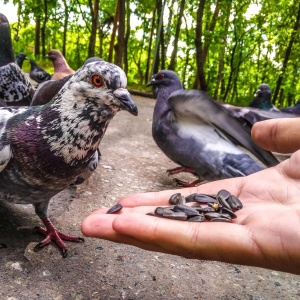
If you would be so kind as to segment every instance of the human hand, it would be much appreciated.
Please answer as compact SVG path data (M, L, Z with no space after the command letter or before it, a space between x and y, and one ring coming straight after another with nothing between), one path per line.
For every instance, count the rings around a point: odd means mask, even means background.
M82 225L82 230L84 235L132 245L148 250L156 251L205 260L214 260L231 263L256 266L300 274L300 202L299 198L300 192L300 150L287 160L275 167L244 177L212 182L193 188L136 194L124 198L119 202L125 207L117 214L111 215L105 214L107 209L95 211L85 219ZM238 197L244 205L243 209L236 212L237 218L231 223L212 223L208 222L198 223L171 220L145 215L159 206L168 205L168 199L173 193L180 192L186 196L193 193L201 193L216 194L220 189L225 189ZM254 138L260 136L262 143L272 144L266 137L275 141L275 136L270 134L262 138L263 134L255 135L262 129L268 128L269 132L281 134L288 124L276 122L265 127L262 123L254 128ZM272 132L274 125L281 129ZM290 144L293 148L296 141L290 140ZM291 151L287 144L284 149Z

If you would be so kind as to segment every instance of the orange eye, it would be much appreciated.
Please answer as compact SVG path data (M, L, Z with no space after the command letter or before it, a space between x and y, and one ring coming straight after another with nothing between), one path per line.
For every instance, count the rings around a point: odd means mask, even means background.
M164 73L160 74L160 78L162 79L166 76L163 74Z
M103 78L99 75L93 75L92 78L92 83L95 85L93 86L100 87L104 84Z

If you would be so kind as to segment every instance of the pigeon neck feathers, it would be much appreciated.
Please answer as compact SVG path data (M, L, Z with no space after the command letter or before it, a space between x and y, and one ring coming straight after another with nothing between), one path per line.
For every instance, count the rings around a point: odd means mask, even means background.
M176 91L183 90L182 84L179 78L175 72L168 70L163 70L158 73L154 75L152 79L146 86L153 86L153 90L155 91L157 99L154 110L153 119L158 120L160 119L170 111L170 106L168 102L168 99L172 93Z

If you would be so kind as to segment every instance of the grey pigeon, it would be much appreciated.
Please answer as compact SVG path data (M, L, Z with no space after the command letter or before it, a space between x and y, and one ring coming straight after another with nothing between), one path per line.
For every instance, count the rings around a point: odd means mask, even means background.
M262 170L263 166L254 161L251 157L240 149L237 145L241 145L253 154L264 164L268 166L273 166L278 163L277 159L269 152L264 150L256 145L251 138L250 129L247 123L233 116L226 108L216 101L212 99L204 92L196 90L183 90L179 77L173 71L163 70L153 76L152 80L146 86L153 86L157 95L157 100L154 109L153 117L152 134L156 143L165 155L181 167L169 170L169 174L175 174L181 171L185 171L190 172L198 176L199 180L189 183L178 181L181 184L187 186L193 186L201 180L216 180L240 176L245 176L253 173Z
M65 58L62 53L59 50L53 49L48 52L48 54L44 57L49 59L52 61L54 68L54 73L51 78L53 80L58 80L70 75L74 74L75 72L74 70L70 68Z
M269 85L264 83L260 85L257 90L252 101L250 102L248 106L251 107L260 109L264 110L279 111L279 109L274 106L271 101L271 89Z
M237 118L244 120L245 122L249 122L250 126L254 125L257 122L265 120L281 118L296 118L300 116L295 112L291 112L289 113L284 111L278 110L263 110L258 108L246 107L241 107L232 105L225 103L219 103L223 106L229 111L231 112L231 114Z
M32 59L28 59L29 62L31 66L31 69L29 73L30 78L38 83L42 83L43 82L51 79L51 75L42 68L43 67L38 66L36 62Z
M50 199L69 185L86 169L98 147L113 116L120 110L125 110L137 116L137 108L126 89L127 79L124 71L117 66L103 61L99 61L82 66L51 101L45 105L16 108L0 108L0 201L8 201L14 203L33 204L36 213L45 225L46 229L39 228L39 232L45 234L46 238L35 246L36 252L54 240L65 258L67 254L67 248L63 240L79 242L83 239L64 234L56 229L47 216L47 209Z
M16 55L16 62L20 68L21 70L22 68L24 60L26 60L26 54L22 52Z
M300 98L295 104L294 106L284 107L286 108L281 108L280 111L284 113L294 114L298 115L299 118L300 110Z
M18 106L29 105L31 101L34 91L31 85L29 80L24 73L20 68L15 62L15 58L12 45L10 30L9 24L6 16L0 13L0 80L0 102L10 106Z

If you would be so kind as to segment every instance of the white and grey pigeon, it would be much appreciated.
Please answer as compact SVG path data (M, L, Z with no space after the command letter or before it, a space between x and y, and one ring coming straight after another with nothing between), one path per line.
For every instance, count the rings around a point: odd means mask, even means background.
M279 112L279 110L276 106L272 104L271 99L271 89L269 85L264 83L260 85L254 95L254 97L248 106L251 107L260 109L265 110L275 111Z
M0 13L0 76L0 103L10 106L20 106L29 105L31 101L34 91L29 80L24 73L16 63L14 54L12 44L10 29L8 21L5 15Z
M31 106L42 105L48 103L59 91L64 85L73 75L70 75L58 80L48 80L40 84L34 94L31 104ZM96 170L100 161L101 155L100 151L101 150L97 149L94 154L91 158L89 163L85 170L80 174L79 174L74 183L76 185L81 184L85 181L91 177ZM97 57L93 57L86 60L84 64L89 64L87 63L98 61L102 61L102 59Z
M29 63L30 63L31 67L29 74L30 78L38 83L41 83L51 79L51 75L41 67L37 65L37 63L32 59L28 59Z
M126 110L132 114L137 116L137 108L126 88L127 79L123 70L117 66L103 61L88 63L81 67L63 87L50 102L44 105L15 108L0 108L0 201L7 201L13 203L33 204L36 213L45 225L46 229L39 228L39 232L46 236L44 240L36 245L35 252L49 244L52 239L61 250L65 258L67 254L67 248L63 240L79 242L84 239L67 235L57 230L47 216L47 210L50 199L76 180L76 179L87 167L100 144L109 123L116 113L121 110Z
M183 90L179 77L173 71L163 70L152 76L154 77L146 86L153 86L157 97L153 115L152 135L156 143L165 155L181 167L169 170L169 174L175 174L183 171L192 173L200 178L191 183L176 180L183 186L193 186L201 180L215 180L248 175L263 169L264 167L253 160L250 156L236 146L241 145L253 154L264 164L268 166L275 166L279 161L269 152L264 150L256 145L251 138L250 129L246 123L236 118L224 107L219 103L211 98L204 92L196 90Z

